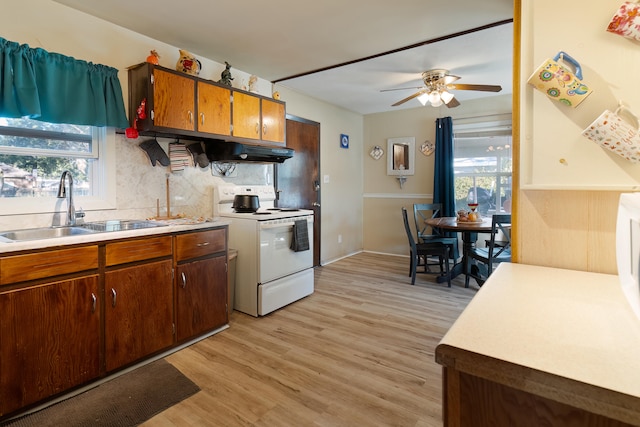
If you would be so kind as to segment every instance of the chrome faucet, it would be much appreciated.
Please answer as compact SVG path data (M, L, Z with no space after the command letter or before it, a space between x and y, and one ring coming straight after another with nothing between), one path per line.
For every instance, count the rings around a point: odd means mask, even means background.
M57 197L60 198L67 198L67 220L66 225L71 226L76 226L76 216L74 204L73 199L73 178L71 172L66 169L62 174L60 180ZM65 182L67 175L69 179L68 191L65 187Z

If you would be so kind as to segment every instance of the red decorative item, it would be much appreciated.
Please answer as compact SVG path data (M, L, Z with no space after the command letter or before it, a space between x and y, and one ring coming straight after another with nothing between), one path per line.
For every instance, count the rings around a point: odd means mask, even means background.
M135 139L139 137L139 133L137 129L137 123L140 118L142 120L147 118L146 111L146 98L144 98L139 105L136 110L136 119L134 120L133 127L126 128L125 133L126 137L131 139Z
M146 119L146 98L142 100L138 108L137 109L137 118L140 119Z

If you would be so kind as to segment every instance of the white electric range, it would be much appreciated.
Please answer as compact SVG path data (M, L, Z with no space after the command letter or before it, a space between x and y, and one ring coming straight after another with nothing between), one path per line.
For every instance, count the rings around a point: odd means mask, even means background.
M255 316L262 316L313 293L314 287L313 264L313 211L293 208L274 208L276 194L273 186L261 185L220 184L213 189L213 207L214 215L232 219L229 228L229 247L238 250L236 263L234 309ZM256 212L235 212L232 206L235 195L258 195L260 207ZM295 233L299 241L301 237L309 245L307 250L304 245L292 249L292 239ZM301 228L306 224L306 230Z

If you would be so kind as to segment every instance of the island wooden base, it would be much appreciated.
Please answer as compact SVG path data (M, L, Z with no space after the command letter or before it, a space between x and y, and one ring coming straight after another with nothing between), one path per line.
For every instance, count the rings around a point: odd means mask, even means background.
M436 348L436 360L443 368L443 417L445 426L519 426L574 426L578 427L640 426L640 323L623 295L617 276L518 264L502 263L498 267L452 326Z
M585 427L630 427L631 425L543 397L449 368L443 367L443 425L449 427L471 426L476 427L514 426L523 427L537 427L547 425L555 425Z

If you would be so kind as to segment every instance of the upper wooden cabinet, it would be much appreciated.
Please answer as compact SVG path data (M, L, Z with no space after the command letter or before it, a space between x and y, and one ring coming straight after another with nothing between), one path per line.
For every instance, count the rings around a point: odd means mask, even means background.
M266 99L262 99L262 139L268 141L285 143L286 114L284 103L273 101Z
M129 70L129 108L131 125L136 127L141 132L153 132L177 135L200 135L204 133L228 136L231 132L231 90L223 86L175 71L149 64L142 64Z
M144 62L129 69L129 104L130 124L143 134L154 134L172 136L192 136L241 142L257 143L261 142L280 145L285 144L286 103L248 92Z
M200 132L212 133L222 135L230 135L231 123L231 108L230 101L231 93L230 89L225 88L201 81L197 81L197 127Z
M193 131L195 130L195 124L194 117L196 113L195 106L195 82L191 79L187 78L183 76L158 69L154 71L152 82L152 97L147 98L151 114L151 119L155 126Z

